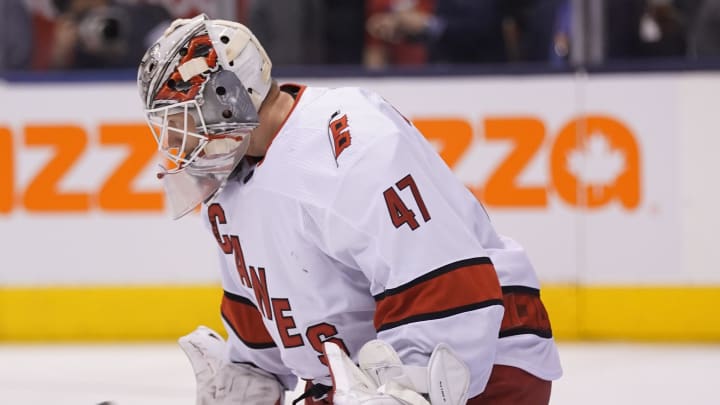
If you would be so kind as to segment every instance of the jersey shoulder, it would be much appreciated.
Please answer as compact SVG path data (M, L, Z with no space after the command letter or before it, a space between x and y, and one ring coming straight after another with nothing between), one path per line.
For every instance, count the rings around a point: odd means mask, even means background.
M297 142L308 141L313 152L318 154L329 153L337 166L349 166L370 147L381 138L394 136L401 127L409 125L389 103L376 93L370 90L358 87L324 88L307 87L303 93L302 97L288 121L285 136ZM313 132L314 137L293 138L294 130Z
M387 101L374 92L357 87L329 88L306 87L299 95L299 99L289 117L274 140L264 161L256 173L266 186L278 192L290 195L297 199L304 199L317 205L325 205L320 200L327 201L355 166L382 143L393 144L399 132L412 127Z

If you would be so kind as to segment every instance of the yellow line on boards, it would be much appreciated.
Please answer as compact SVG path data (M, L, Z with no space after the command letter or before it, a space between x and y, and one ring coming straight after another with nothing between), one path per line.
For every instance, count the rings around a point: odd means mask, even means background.
M219 312L222 295L222 287L213 285L194 286L117 286L83 287L13 288L0 289L0 340L9 341L106 341L173 340L194 330L197 325L203 324L220 331L222 327Z
M220 285L193 285L189 286L110 286L66 287L5 287L0 290L0 341L128 341L173 340L191 331L201 323L222 332L219 313L222 291ZM720 342L720 286L604 286L544 285L541 294L550 314L554 335L559 340L614 340Z
M542 288L541 295L548 309L553 326L555 337L566 340L614 340L700 342L720 342L720 291L720 285L706 286L601 286L547 285Z

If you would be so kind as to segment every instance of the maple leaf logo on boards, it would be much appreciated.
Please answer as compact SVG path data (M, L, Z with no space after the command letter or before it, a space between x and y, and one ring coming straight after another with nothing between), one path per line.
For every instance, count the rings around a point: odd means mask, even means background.
M568 123L560 130L551 150L551 175L555 192L565 202L573 206L596 209L617 201L623 209L632 210L639 206L642 192L641 187L642 179L640 149L635 136L628 126L615 118L599 115L577 117Z
M567 160L568 170L576 176L580 181L588 186L593 194L598 198L603 191L603 187L611 185L626 168L626 157L624 151L612 148L607 139L602 133L596 131L588 136L588 141L585 148L581 149L575 149L568 153Z

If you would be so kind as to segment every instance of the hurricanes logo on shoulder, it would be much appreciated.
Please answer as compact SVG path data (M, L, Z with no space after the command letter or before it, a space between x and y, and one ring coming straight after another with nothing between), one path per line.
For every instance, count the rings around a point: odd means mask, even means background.
M351 145L352 139L349 127L347 115L343 114L339 111L332 114L329 124L329 138L333 151L336 162L340 154Z

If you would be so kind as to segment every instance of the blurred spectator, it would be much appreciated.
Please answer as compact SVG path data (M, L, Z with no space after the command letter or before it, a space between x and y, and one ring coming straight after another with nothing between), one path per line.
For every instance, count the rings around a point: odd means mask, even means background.
M371 69L383 68L387 65L419 65L427 63L427 51L424 44L416 41L410 41L406 38L400 39L396 42L382 40L368 34L365 39L364 65ZM435 0L366 0L366 14L368 20L373 19L375 15L410 10L416 10L429 15L434 9Z
M0 0L0 71L7 70L23 69L29 67L31 61L33 37L32 26L29 12L23 0Z
M367 29L370 35L384 41L395 43L405 40L422 40L427 43L431 62L466 63L497 62L506 60L502 23L503 19L502 4L504 0L439 0L433 14L416 8L407 8L374 15L367 22Z
M686 52L687 21L686 17L673 0L606 0L606 30L607 34L606 59L628 59L684 56Z
M365 39L365 0L324 0L326 31L326 63L333 64L362 64Z
M364 44L364 0L248 0L245 5L247 12L247 23L262 43L275 65L322 64L361 64Z
M646 0L606 0L605 13L605 25L606 39L605 54L607 59L626 59L640 56L642 53L642 42L640 36L640 22L645 10L646 4Z
M686 22L684 17L675 5L672 0L649 0L640 22L640 36L643 43L643 56L654 57L663 57L684 56L686 53L686 41L687 31Z
M692 1L686 0L681 2L684 9L688 15L689 22L688 39L688 56L692 58L716 58L720 57L720 0L698 0Z
M555 12L552 44L550 52L549 60L552 65L559 66L564 66L568 64L570 56L572 33L571 0L560 0Z
M135 67L145 51L170 23L171 16L163 6L148 4L118 4L109 0L52 0L59 14L56 21L52 51L51 68L126 68Z
M275 65L291 65L324 63L326 59L325 32L324 0L250 0L247 5L248 25L263 45Z
M567 22L568 15L563 13L561 6L568 6L567 2L560 0L504 0L503 5L504 22L503 26L508 60L513 61L547 61L557 55L552 55L555 32L563 32L569 35L569 27L561 25ZM568 55L566 51L565 55L558 55L563 57Z
M383 13L372 15L368 18L367 29L371 36L381 40L396 44L405 41L422 41L428 46L430 62L473 63L515 61L548 61L551 55L553 40L556 30L560 29L556 23L563 0L437 0L435 8L432 12L427 5L398 7Z

